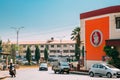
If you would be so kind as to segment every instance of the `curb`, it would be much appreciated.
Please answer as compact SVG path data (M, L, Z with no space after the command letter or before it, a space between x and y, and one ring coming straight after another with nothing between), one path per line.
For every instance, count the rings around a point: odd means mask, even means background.
M3 79L7 78L8 74L7 71L0 71L0 80Z
M88 72L84 72L76 71L70 71L71 74L76 74L85 75L89 75L89 73Z
M8 76L1 76L0 79L0 80L3 79L4 79Z

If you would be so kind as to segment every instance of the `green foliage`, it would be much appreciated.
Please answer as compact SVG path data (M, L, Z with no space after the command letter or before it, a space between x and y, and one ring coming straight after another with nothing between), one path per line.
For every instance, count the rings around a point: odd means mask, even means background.
M44 58L47 62L48 58L48 49L46 47L44 50Z
M26 59L28 60L29 66L32 59L31 51L28 45L26 53Z
M40 55L40 50L38 46L36 44L35 55L35 59L37 62L38 63L39 63Z
M76 27L72 32L71 37L72 35L71 39L76 41L75 48L75 56L77 60L79 60L81 51L80 52L80 48L79 48L81 43L80 34L80 27Z
M74 40L76 40L76 45L77 43L80 48L80 42L81 44L80 39L80 27L76 27L72 32L71 37L72 35L71 39Z
M2 40L0 40L0 52L2 52ZM1 53L0 55L1 57Z
M16 46L17 45L13 44L11 46L11 58L13 59L13 63L15 63L16 55Z
M109 64L110 64L120 69L120 58L117 58L113 59L110 61L109 60Z
M112 50L111 46L105 46L104 48L104 52L105 51L107 56L112 57L114 60L114 58L118 58L119 54L119 52L115 49L117 48L113 48Z
M78 45L79 44L75 44L75 54L76 60L79 60L80 58L80 49Z
M117 48L113 48L112 50L111 46L106 46L105 45L104 50L106 53L106 55L112 58L108 63L118 68L120 68L120 63L119 52L115 49Z

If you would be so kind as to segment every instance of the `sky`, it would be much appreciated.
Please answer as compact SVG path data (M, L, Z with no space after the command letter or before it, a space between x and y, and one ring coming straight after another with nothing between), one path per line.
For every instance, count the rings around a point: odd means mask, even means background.
M2 40L3 41L7 41L8 39L13 42L17 40L16 35L17 37L17 32L18 28L20 28L19 33L18 38L19 36L19 42L22 41L43 41L51 39L51 37L54 37L54 39L59 40L61 39L70 40L71 34L73 29L80 26L80 14L83 13L94 10L102 8L111 6L120 5L120 0L0 0L0 37ZM20 27L25 27L23 28ZM15 28L17 29L14 29Z

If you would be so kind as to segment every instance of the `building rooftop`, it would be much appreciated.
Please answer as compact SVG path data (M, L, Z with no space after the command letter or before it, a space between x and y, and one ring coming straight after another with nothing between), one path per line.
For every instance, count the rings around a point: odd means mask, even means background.
M80 19L82 19L96 16L107 14L111 13L115 13L120 12L120 5L116 5L118 6L112 6L104 8L91 11L80 14Z
M18 43L21 44L58 44L59 43L64 44L71 43L75 43L75 41L69 40L61 40L63 41L57 40L52 40L54 41L48 40L50 41L23 41ZM11 42L14 44L16 44L16 42Z

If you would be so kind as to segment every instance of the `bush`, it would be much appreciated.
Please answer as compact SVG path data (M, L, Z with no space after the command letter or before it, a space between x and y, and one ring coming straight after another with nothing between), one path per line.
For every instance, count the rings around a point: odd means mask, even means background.
M120 58L115 58L117 59L111 59L113 60L109 61L109 64L114 65L112 66L116 66L115 67L120 69Z

